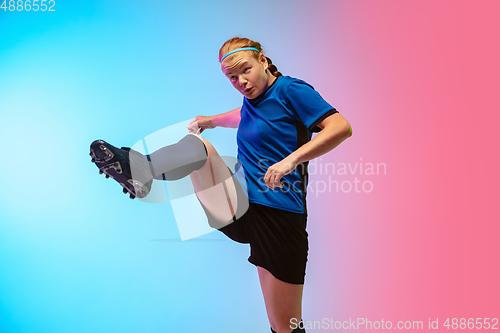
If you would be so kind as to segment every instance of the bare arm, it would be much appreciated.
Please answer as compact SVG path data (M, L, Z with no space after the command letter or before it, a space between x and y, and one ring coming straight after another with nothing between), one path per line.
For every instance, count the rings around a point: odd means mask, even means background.
M299 163L305 162L311 160L324 154L335 148L346 139L352 135L352 128L345 118L338 113L334 113L326 118L317 125L323 130L310 141L305 144L281 161L269 167L264 178L266 185L271 188L283 186L279 182L282 177L294 170Z
M188 128L191 132L194 128L195 133L199 128L200 132L199 133L203 132L205 129L219 127L237 128L239 125L241 117L241 106L228 112L212 116L198 116L189 123Z
M239 125L241 118L241 107L232 110L228 112L216 115L209 117L210 118L213 125L216 126L232 128L237 128Z
M350 125L344 117L338 113L336 113L328 117L318 124L318 127L322 128L322 131L311 140L292 153L289 157L297 163L297 164L311 160L324 154L330 151L336 147L346 139L352 135L352 129Z

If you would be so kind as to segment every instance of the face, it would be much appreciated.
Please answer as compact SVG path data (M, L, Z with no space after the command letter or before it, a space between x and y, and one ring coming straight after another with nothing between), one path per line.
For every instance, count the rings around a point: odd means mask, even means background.
M275 77L267 71L268 65L266 58L261 53L259 61L249 53L244 51L240 54L235 53L236 56L230 60L224 60L221 65L222 70L223 72L237 90L249 99L255 98L264 93L270 84L274 81Z

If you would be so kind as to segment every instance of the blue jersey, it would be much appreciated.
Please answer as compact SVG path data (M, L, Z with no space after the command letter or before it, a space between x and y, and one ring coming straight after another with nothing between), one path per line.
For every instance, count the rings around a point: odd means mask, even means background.
M282 178L283 188L268 189L263 179L266 172L269 167L285 158L311 139L313 133L322 130L316 125L324 119L337 111L316 92L312 86L301 80L286 76L279 76L265 93L254 99L244 98L239 126L237 134L238 158L241 164L245 178L249 201L271 207L298 213L306 213L306 191L308 179L307 162L301 164L293 171Z

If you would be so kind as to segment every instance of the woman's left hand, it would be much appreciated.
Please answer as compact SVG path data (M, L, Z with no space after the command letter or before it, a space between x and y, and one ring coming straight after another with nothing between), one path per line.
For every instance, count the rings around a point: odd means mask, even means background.
M297 167L298 163L295 159L290 156L279 162L274 164L269 167L263 179L265 183L271 190L275 187L283 188L283 184L280 181L282 177L290 173Z

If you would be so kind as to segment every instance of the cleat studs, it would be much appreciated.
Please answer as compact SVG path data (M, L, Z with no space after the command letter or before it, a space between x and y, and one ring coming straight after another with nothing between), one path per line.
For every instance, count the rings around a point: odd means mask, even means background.
M126 194L129 192L124 188L123 189L123 193Z
M103 171L101 170L99 170L99 174L103 174Z
M134 199L136 197L132 194L130 194L130 199Z
M105 176L106 176L106 180L107 179L110 177L107 173Z

